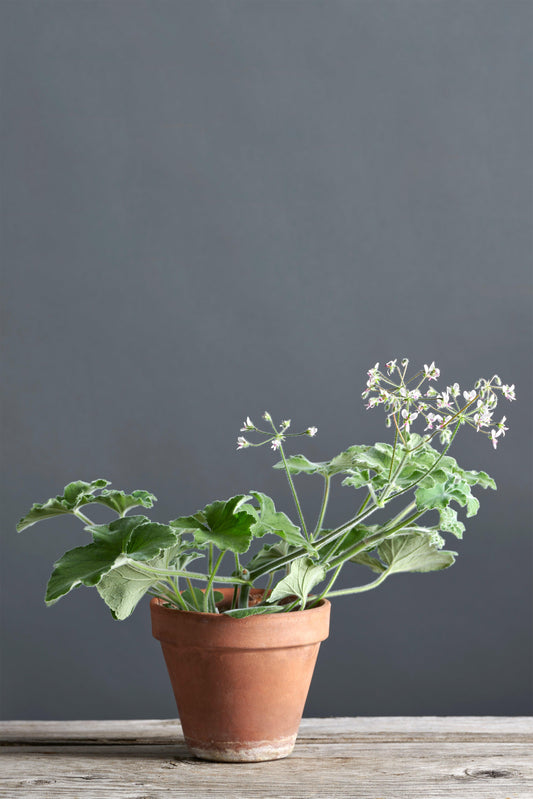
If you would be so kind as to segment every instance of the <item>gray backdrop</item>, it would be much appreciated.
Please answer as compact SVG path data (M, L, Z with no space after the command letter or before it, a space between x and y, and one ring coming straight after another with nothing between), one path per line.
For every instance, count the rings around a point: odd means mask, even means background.
M16 536L13 525L33 501L43 501L72 479L106 477L119 489L151 488L160 499L151 517L161 521L194 511L209 501L256 488L274 495L281 509L293 513L288 492L270 450L235 452L235 438L247 413L257 420L264 409L299 426L318 425L319 435L301 445L310 459L328 457L350 444L387 440L381 411L365 411L360 397L366 370L376 362L407 354L416 365L436 359L445 384L497 373L517 386L519 401L503 408L511 429L495 453L487 439L466 430L454 453L464 467L486 469L498 480L499 492L482 492L480 514L469 521L456 566L439 574L395 576L375 592L334 601L330 641L323 645L306 711L307 715L452 714L523 714L531 711L531 220L532 204L531 1L351 0L176 0L2 1L2 167L4 280L3 489L2 713L5 718L172 717L176 713L159 646L151 637L146 602L125 623L114 622L95 591L80 589L48 610L42 599L51 564L64 550L88 540L75 521L59 518ZM330 517L333 524L351 513L353 490L337 488ZM305 508L314 516L322 487L310 478L302 484Z

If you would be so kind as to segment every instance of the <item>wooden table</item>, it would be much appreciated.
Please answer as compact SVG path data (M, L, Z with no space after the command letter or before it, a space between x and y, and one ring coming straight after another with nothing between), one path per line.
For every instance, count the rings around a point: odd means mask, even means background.
M0 799L32 798L37 799L142 799L214 797L229 799L306 799L322 798L379 799L533 799L533 718L473 717L363 718L303 719L295 751L288 759L254 764L211 763L190 758L181 737L181 727L175 720L46 722L30 721L0 723Z

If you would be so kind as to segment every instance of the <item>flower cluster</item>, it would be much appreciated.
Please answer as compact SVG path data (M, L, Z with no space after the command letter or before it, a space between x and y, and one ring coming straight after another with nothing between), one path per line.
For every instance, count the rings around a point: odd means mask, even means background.
M290 419L281 422L278 429L275 425L270 414L266 410L262 417L271 427L273 431L265 431L256 426L248 416L240 429L240 432L253 431L268 437L261 442L255 443L251 442L241 435L237 439L237 450L253 446L257 447L265 444L270 443L272 450L278 450L281 446L282 442L288 437L296 437L304 435L314 437L317 432L317 427L312 426L299 433L286 433L292 423Z
M401 438L409 433L414 422L420 417L425 420L424 431L429 439L438 433L442 444L449 444L452 438L454 424L466 424L487 435L496 449L499 437L504 435L508 429L505 425L506 417L497 422L493 419L498 400L498 392L510 401L515 400L515 386L503 384L499 376L495 375L489 380L483 378L477 381L473 389L463 391L457 382L439 392L430 382L439 379L440 371L433 362L406 379L408 359L404 358L398 363L397 359L387 362L384 372L380 371L379 363L369 370L367 383L362 397L367 400L366 408L373 408L382 404L387 413L387 426L394 424Z

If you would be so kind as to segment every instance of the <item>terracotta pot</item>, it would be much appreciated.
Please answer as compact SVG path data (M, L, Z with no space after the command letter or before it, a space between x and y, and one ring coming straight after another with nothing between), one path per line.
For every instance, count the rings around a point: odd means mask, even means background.
M165 607L160 599L151 599L152 634L160 641L171 681L186 742L192 752L199 758L221 761L259 761L283 758L290 754L294 746L321 641L328 637L330 604L326 599L317 607L303 611L251 616L239 620L222 614L186 612ZM218 589L229 599L233 589Z

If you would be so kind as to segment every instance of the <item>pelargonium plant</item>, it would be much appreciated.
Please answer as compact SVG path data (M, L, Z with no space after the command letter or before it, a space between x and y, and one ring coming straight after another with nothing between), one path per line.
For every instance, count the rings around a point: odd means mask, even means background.
M433 362L407 378L408 359L371 367L363 396L369 409L382 406L394 437L392 443L354 445L327 461L312 462L303 454L288 455L285 450L292 438L316 436L317 428L313 426L292 434L290 419L277 424L266 411L259 427L248 416L240 431L255 439L238 436L237 449L269 445L281 458L273 467L285 471L297 514L294 521L276 509L273 499L255 490L210 504L192 515L179 517L163 525L142 515L127 515L134 508L151 508L157 497L145 490L126 492L108 489L106 479L68 483L63 494L33 507L17 526L19 532L41 520L62 515L77 516L93 539L91 543L67 551L55 564L44 599L49 606L79 585L95 586L117 620L128 617L145 593L155 596L170 607L189 612L224 613L238 618L255 614L289 612L312 607L324 599L369 591L395 573L436 571L453 565L457 553L444 548L446 533L461 539L466 526L458 519L457 506L465 509L467 518L477 514L480 501L471 493L474 486L496 489L495 481L484 471L465 470L447 453L463 425L487 436L495 448L507 431L505 415L497 422L493 416L500 397L515 400L515 386L503 384L499 377L483 378L464 391L457 382L439 391L435 384L441 373ZM333 478L361 495L350 518L334 528L324 526ZM323 481L323 499L315 524L306 521L293 477L317 474ZM344 567L369 570L374 577L346 589L333 588ZM90 504L104 505L118 516L106 524L96 524L85 513ZM266 542L253 556L245 558L253 541L264 538ZM394 502L394 513L384 514L385 507ZM224 560L230 574L220 572ZM224 597L220 587L230 588Z

